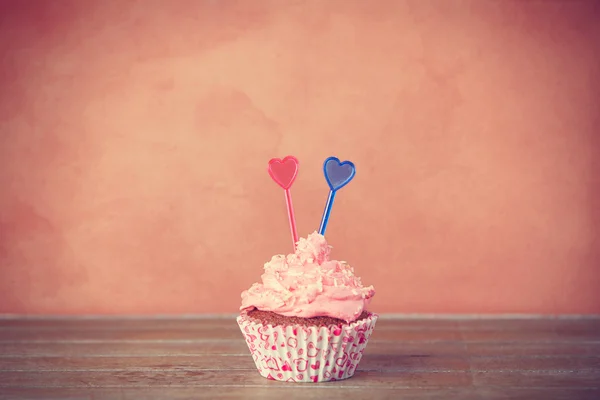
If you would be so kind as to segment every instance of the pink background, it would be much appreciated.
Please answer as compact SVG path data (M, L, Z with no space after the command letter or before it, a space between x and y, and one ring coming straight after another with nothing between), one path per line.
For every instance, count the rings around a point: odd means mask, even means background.
M300 176L292 189L300 236L317 229L328 191L320 168L329 154L356 162L357 178L337 197L327 235L335 258L348 260L365 282L378 290L372 309L379 312L428 313L600 313L600 1L280 1L180 1L0 1L0 313L212 313L237 311L240 292L259 278L264 263L274 254L291 250L283 192L266 175L267 159L293 154L301 160Z

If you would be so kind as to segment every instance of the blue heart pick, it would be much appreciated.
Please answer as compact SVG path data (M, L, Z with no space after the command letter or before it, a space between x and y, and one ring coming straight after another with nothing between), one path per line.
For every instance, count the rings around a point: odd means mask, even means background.
M349 161L340 162L338 158L334 157L330 157L325 160L323 168L326 180L331 190L328 197L323 215L319 229L319 234L324 235L327 227L332 207L337 191L349 183L354 178L356 170L354 164Z
M326 180L331 190L336 191L348 184L354 177L356 172L355 165L350 161L341 162L337 157L330 157L325 160L323 168Z

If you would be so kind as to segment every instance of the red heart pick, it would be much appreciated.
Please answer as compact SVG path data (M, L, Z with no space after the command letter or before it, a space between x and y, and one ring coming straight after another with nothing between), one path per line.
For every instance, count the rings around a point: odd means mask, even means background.
M292 156L287 156L282 160L278 158L274 158L269 161L268 168L269 174L274 181L285 190L290 188L296 178L298 171L298 160Z

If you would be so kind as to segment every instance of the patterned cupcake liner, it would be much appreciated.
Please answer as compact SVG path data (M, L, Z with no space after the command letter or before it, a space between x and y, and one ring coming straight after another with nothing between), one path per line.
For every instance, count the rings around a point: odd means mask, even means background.
M336 326L322 327L306 327L297 325L283 326L272 326L254 322L243 312L237 320L258 370L263 377L274 380L292 382L322 382L346 379L353 376L378 318L377 314L372 313L366 318L340 327Z

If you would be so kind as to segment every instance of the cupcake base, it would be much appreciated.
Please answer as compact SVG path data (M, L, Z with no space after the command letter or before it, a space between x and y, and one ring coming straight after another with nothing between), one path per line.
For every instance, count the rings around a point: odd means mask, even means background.
M320 327L324 326L326 327L334 325L337 326L348 325L345 321L341 319L323 316L307 318L297 317L289 317L271 312L254 309L246 313L247 317L254 322L263 324L264 325L281 326L294 325ZM369 315L368 311L363 311L359 317L357 318L355 322L359 321L368 317Z
M264 324L248 316L247 312L242 312L237 321L259 372L265 378L274 380L290 382L323 382L350 378L354 373L361 359L369 338L375 326L378 316L373 313L369 313L363 318L348 324L324 326L304 326L296 324L278 325Z

